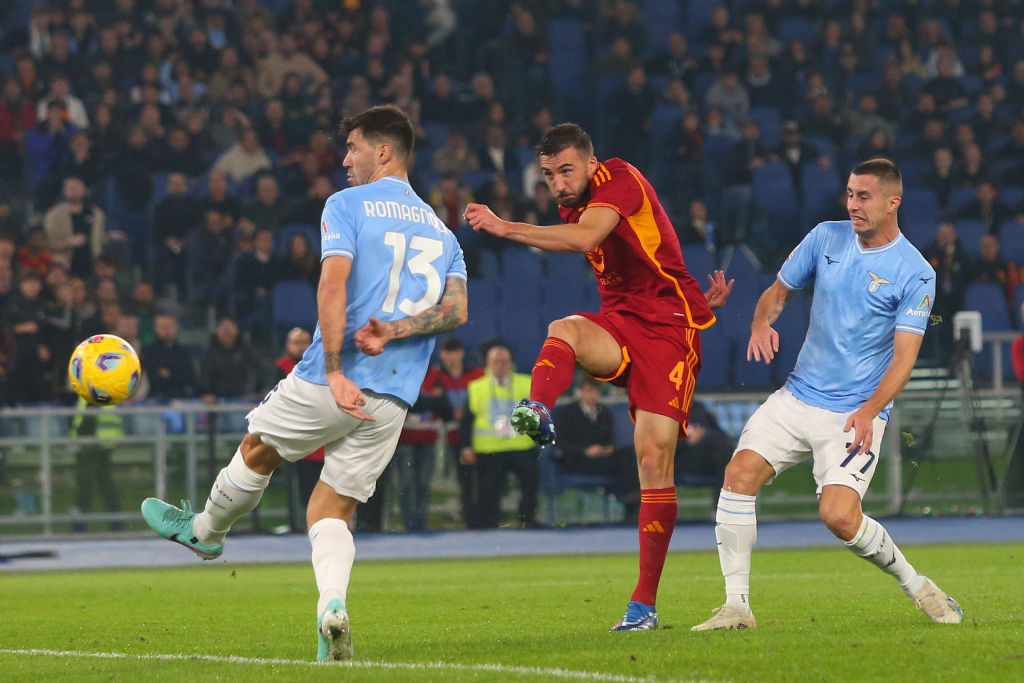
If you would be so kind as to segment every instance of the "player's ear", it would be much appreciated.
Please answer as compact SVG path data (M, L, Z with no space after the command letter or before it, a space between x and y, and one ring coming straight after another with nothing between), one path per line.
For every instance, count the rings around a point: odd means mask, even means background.
M378 147L377 154L379 163L382 165L390 161L393 156L393 149L391 145L387 143L381 143Z
M587 168L588 176L593 176L597 171L600 164L596 156L591 156L587 162Z
M889 201L890 210L895 213L898 209L902 202L902 198L898 195L893 195Z

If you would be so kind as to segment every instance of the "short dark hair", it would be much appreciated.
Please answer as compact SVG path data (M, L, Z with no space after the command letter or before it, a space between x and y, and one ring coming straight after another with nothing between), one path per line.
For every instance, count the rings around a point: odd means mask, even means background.
M413 126L409 118L401 109L394 105L383 105L371 108L357 115L346 117L341 123L341 136L345 137L354 130L361 129L364 137L375 143L386 141L390 143L398 156L402 159L407 159L414 145L415 133Z
M858 164L852 171L852 175L871 175L877 177L880 185L886 185L892 188L895 194L902 197L903 189L901 172L895 162L885 158L875 158Z
M464 350L465 348L461 338L454 336L449 336L441 343L441 350L446 351Z
M575 149L584 157L588 159L594 155L594 147L590 136L582 127L575 123L567 122L555 126L545 133L540 142L535 148L538 156L550 156L555 155L569 148Z

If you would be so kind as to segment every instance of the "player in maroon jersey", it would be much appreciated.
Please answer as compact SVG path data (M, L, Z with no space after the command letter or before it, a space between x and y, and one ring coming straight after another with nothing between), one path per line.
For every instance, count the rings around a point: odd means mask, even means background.
M470 203L464 215L474 229L550 251L584 252L597 277L602 303L599 313L579 313L552 322L532 372L531 395L513 413L512 425L541 443L553 442L556 434L548 410L571 384L576 366L597 378L627 388L630 412L636 424L634 438L641 486L640 529L640 576L626 612L612 631L651 630L657 628L656 593L677 514L673 461L677 439L685 433L694 388L701 363L700 331L716 322L712 309L723 306L733 286L720 270L708 276L712 287L704 293L685 267L677 236L651 185L637 169L619 158L598 162L589 135L577 124L563 123L546 133L537 149L541 169L566 224L544 227L501 220L487 206Z

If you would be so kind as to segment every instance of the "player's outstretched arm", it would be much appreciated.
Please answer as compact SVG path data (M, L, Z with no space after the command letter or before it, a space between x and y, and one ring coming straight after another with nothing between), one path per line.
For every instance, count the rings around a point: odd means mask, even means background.
M909 379L923 342L923 335L897 330L894 337L894 351L893 358L874 393L858 410L851 414L844 428L844 433L854 429L854 435L848 448L848 453L870 449L873 438L873 419L902 391Z
M777 280L759 298L751 325L751 336L748 344L747 361L763 361L766 365L771 362L779 348L779 334L770 326L777 320L789 299L793 296L795 292L787 288Z
M419 335L437 334L453 330L464 324L468 318L468 303L466 282L463 278L450 277L446 279L445 289L439 302L435 305L413 316L393 321L381 321L372 317L367 324L356 332L354 337L357 348L369 355L379 355L390 340Z
M613 209L603 206L587 208L581 215L578 223L549 226L540 226L524 223L513 223L499 218L486 205L470 203L467 207L464 217L473 229L478 232L484 232L548 251L586 253L597 247L612 231L620 221L620 215Z
M724 271L720 270L715 270L713 275L709 274L708 279L710 283L710 288L704 294L710 308L714 310L724 306L730 294L735 281L733 278L726 282Z

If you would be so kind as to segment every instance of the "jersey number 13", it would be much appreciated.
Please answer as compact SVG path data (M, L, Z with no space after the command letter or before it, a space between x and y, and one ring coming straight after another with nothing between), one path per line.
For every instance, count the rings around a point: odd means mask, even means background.
M383 313L395 313L396 303L399 311L409 316L415 315L436 304L439 300L443 285L441 276L433 264L444 252L443 241L416 235L407 241L404 233L389 231L384 234L384 243L392 248L394 253L393 262L390 269L388 291L382 306ZM426 281L426 292L417 302L406 298L397 304L403 265L406 265L412 274L422 276ZM407 254L410 250L414 252L407 260Z

